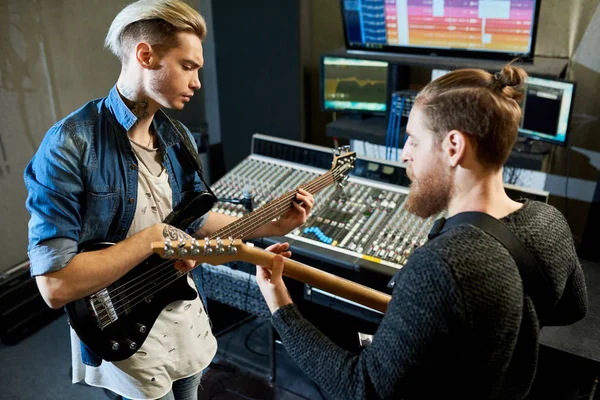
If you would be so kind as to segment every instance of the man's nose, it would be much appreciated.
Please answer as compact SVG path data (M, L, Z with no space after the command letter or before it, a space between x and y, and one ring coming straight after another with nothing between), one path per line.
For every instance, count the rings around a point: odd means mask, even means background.
M408 163L410 159L409 151L407 146L403 146L405 147L403 148L400 156L403 163Z
M195 76L191 83L190 84L190 88L194 89L192 90L197 90L201 88L201 83L198 75L195 75Z

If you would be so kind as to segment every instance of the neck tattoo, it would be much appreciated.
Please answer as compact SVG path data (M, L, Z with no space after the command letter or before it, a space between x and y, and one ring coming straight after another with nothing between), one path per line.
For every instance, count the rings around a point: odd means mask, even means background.
M123 100L126 105L138 119L143 119L149 117L148 107L149 109L149 102L147 98L143 97L137 100L129 100L135 97L134 91L125 86L119 88Z

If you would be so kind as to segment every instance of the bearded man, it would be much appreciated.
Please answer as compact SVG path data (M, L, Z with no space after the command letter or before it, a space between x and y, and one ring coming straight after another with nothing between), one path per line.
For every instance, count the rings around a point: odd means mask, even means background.
M282 280L283 259L276 255L271 271L257 266L257 280L273 315L272 320L288 352L307 375L332 397L342 399L435 399L523 399L530 390L537 367L540 328L545 325L566 325L583 318L587 310L585 281L568 224L560 212L548 204L527 200L517 202L508 197L503 187L502 168L516 139L521 112L518 102L527 74L521 69L509 64L498 75L477 69L457 70L435 80L421 91L410 114L407 130L408 137L402 155L412 182L407 200L407 208L417 216L428 217L446 210L448 220L466 213L480 212L495 218L522 242L540 268L543 282L550 289L536 301L529 289L542 281L525 286L517 263L507 248L488 232L472 224L455 224L413 252L406 264L395 276L392 298L371 344L358 355L341 349L301 316ZM287 244L278 244L270 250L280 253L288 251Z

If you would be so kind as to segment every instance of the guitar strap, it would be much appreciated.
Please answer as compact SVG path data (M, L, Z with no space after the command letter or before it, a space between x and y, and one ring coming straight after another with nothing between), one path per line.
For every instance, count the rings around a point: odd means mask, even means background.
M432 240L454 226L465 224L469 224L479 228L490 235L504 246L508 251L516 263L523 282L524 290L530 295L536 309L538 316L544 315L547 311L552 309L553 287L549 279L541 267L523 243L507 226L497 219L487 214L480 212L462 212L448 219L442 218L436 220L428 235L429 240Z
M189 137L182 124L177 120L169 118L173 124L181 139L183 144L186 151L187 156L191 159L192 164L204 185L208 193L209 193L217 200L216 195L212 191L210 187L206 182L203 176L203 170L201 161L199 157L198 152L195 147L192 143Z

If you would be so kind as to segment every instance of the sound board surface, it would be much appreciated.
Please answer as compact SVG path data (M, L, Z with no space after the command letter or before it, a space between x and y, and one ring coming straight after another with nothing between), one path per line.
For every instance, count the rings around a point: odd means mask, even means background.
M406 263L409 256L427 240L427 235L434 221L446 212L424 219L409 213L406 207L409 182L403 163L366 158L358 154L345 186L330 185L315 195L315 205L305 224L284 236L251 240L263 248L274 243L287 241L296 260L360 283L381 291L391 292L387 282ZM257 134L253 136L252 154L210 187L220 199L238 200L251 198L256 209L328 171L331 167L333 159L332 149ZM240 261L227 266L208 266L202 271L205 290L208 296L220 302L257 315L269 315L253 275L254 266ZM356 317L364 321L377 322L382 314L308 285L303 285L303 299ZM240 202L217 202L211 211L239 217L250 211ZM514 198L525 197L547 202L548 193L507 186L507 193ZM296 291L295 302L299 298Z
M403 164L391 161L367 159L358 155L355 168L350 172L349 182L343 187L332 185L315 195L315 205L306 223L285 236L285 240L293 240L297 245L306 244L313 257L333 260L341 266L355 270L369 269L391 276L405 264L411 253L426 242L428 232L435 220L442 217L444 213L424 219L409 213L406 208L409 181L406 176ZM211 187L219 199L241 197L243 193L252 193L256 209L324 173L330 168L333 158L331 149L254 134L252 154ZM240 217L247 212L242 204L217 203L212 211ZM543 201L547 200L547 193L531 193L527 196ZM518 195L526 193L522 190Z

